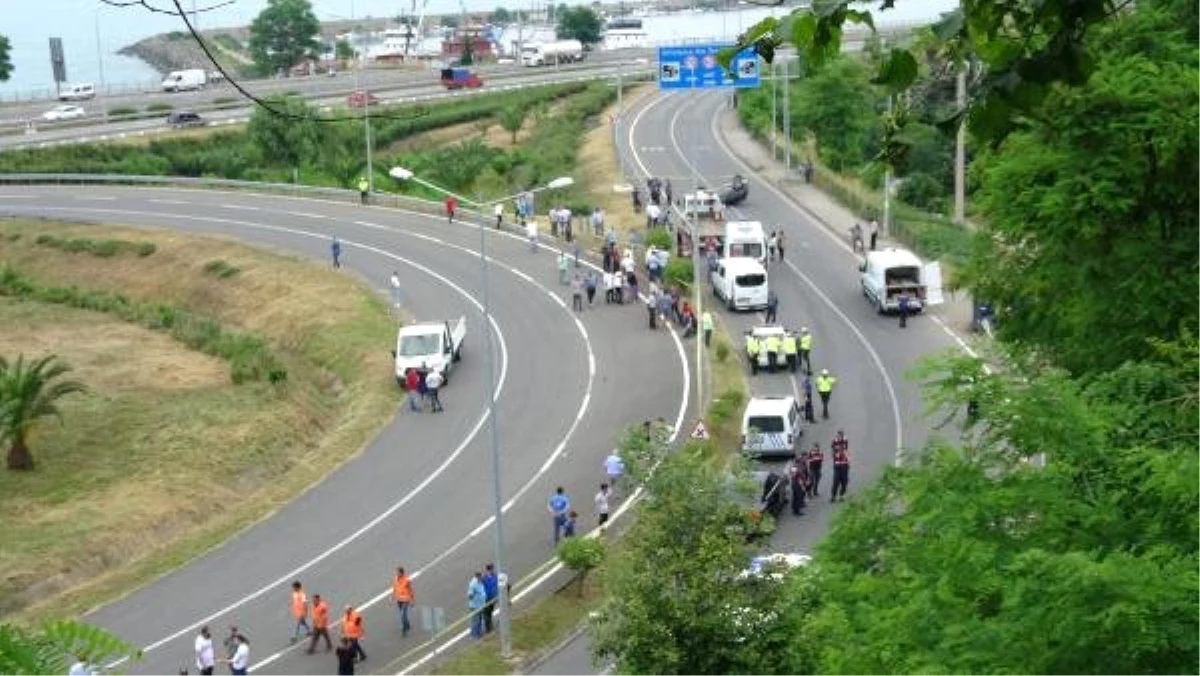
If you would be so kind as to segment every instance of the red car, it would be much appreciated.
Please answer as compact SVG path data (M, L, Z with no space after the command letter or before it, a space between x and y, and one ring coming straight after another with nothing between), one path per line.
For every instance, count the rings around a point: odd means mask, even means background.
M355 91L347 97L347 105L354 108L366 106L371 106L380 104L381 100L374 95L364 91Z

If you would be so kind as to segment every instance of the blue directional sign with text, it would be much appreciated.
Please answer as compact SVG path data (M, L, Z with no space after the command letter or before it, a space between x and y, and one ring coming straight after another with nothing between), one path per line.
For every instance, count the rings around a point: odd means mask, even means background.
M731 63L731 72L727 72L718 61L717 56L720 51L733 45L710 44L667 47L659 47L658 52L658 87L663 90L725 88L751 88L759 86L760 80L758 57L750 47L737 53Z

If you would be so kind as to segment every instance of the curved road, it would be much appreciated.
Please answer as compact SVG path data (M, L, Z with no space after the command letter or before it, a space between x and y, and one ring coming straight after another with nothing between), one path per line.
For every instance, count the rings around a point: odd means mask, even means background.
M387 664L427 640L414 611L415 633L401 640L389 591L390 577L398 563L416 572L417 606L443 607L450 622L462 616L466 576L493 558L490 448L486 428L486 377L477 228L426 216L310 199L200 191L117 188L68 189L39 186L0 188L0 213L178 228L190 232L231 236L325 260L331 234L343 239L344 267L381 289L393 269L401 274L406 309L418 318L468 317L468 336L463 361L443 395L445 415L406 415L398 406L396 417L366 449L290 504L204 556L86 617L147 648L144 660L129 666L134 673L171 673L190 664L196 627L207 622L220 639L234 623L252 638L254 671L265 673L328 673L334 669L330 656L308 656L288 645L291 633L286 588L295 577L326 598L335 612L347 603L366 608L368 666ZM549 250L532 254L519 238L489 230L490 280L496 337L499 435L510 571L515 582L553 555L544 501L555 485L565 485L585 523L592 519L590 499L602 474L601 464L623 426L657 415L678 422L686 414L688 373L679 340L645 332L639 308L599 306L578 316L571 312Z
M875 480L888 464L900 462L907 449L920 450L931 433L919 387L905 374L922 356L958 346L942 326L933 324L928 317L914 317L902 331L894 317L879 317L861 295L856 260L845 233L834 233L800 209L793 199L762 180L729 149L717 123L731 100L728 91L660 93L644 97L624 112L618 150L642 176L670 177L675 196L690 192L696 184L715 189L738 172L751 180L750 195L742 205L727 209L728 220L759 220L767 230L784 231L786 262L769 266L770 284L779 297L778 321L794 330L807 326L813 334L813 369L827 368L838 379L831 400L829 421L820 419L820 401L816 402L817 423L806 428L801 444L820 443L827 459L821 486L822 497L810 502L804 516L797 519L785 512L772 543L777 551L810 551L828 530L833 513L840 508L827 502L831 479L829 443L837 429L844 430L850 442L852 464L850 493ZM538 674L601 674L591 662L587 634L569 642L533 671ZM802 375L760 373L749 380L752 395L801 395ZM761 313L732 313L722 307L718 310L733 333L762 322ZM711 294L704 295L705 304L715 300Z

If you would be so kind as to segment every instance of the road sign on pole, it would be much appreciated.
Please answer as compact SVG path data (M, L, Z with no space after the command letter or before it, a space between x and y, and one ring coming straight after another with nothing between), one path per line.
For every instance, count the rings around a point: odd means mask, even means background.
M67 80L64 51L63 50L62 39L57 37L51 37L49 40L52 70L56 87Z
M659 47L658 52L658 87L664 90L727 88L754 88L760 85L759 60L752 47L745 48L737 53L731 61L731 70L727 71L718 61L717 56L720 51L734 45L709 44L667 47Z

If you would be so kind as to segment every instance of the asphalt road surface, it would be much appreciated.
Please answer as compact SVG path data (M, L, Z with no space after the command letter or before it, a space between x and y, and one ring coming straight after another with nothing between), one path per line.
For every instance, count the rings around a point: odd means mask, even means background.
M727 220L760 220L767 231L784 231L785 261L769 264L770 286L779 295L778 322L794 330L807 326L812 334L814 372L826 367L837 378L830 404L830 420L821 420L819 400L815 401L817 422L806 429L800 443L805 449L817 440L827 456L818 498L810 502L804 516L795 518L786 510L771 544L776 551L808 552L828 530L833 513L841 507L828 502L832 471L829 443L837 430L842 429L849 440L852 465L849 490L851 494L877 479L886 466L923 447L932 430L924 416L920 386L905 374L921 357L957 346L943 328L922 316L910 319L907 329L899 330L896 318L879 316L861 295L856 259L844 233L831 233L737 159L724 143L716 124L718 114L730 103L730 92L683 92L645 96L624 113L618 140L621 154L644 176L670 178L677 197L701 185L717 189L737 172L750 179L750 194L743 204L727 209ZM591 661L586 633L538 666L533 674L595 674L601 672ZM751 395L793 395L802 401L801 374L761 372L750 378ZM762 313L736 313L717 307L731 332L740 332L762 322ZM782 469L784 462L771 462L762 465ZM709 292L703 298L706 304L717 301Z
M202 191L34 186L0 188L0 213L178 228L191 233L222 235L327 261L330 235L343 240L343 269L384 294L388 276L396 269L402 278L405 309L418 319L467 318L468 330L463 360L443 392L445 414L406 414L397 391L397 416L363 451L290 504L189 564L85 617L146 648L145 658L127 667L133 673L173 673L192 664L192 642L199 625L207 623L219 639L235 624L251 637L254 673L332 673L335 665L330 655L309 656L289 644L288 586L294 578L328 599L335 614L347 603L365 609L367 670L390 663L428 639L415 608L416 632L401 639L389 585L396 564L415 572L416 606L443 607L450 622L463 615L467 576L493 558L491 465L486 420L487 384L482 314L478 304L482 291L477 228L425 216L312 199ZM553 556L545 501L556 485L564 485L586 523L592 520L590 500L602 475L602 461L626 425L659 416L678 423L686 414L689 376L680 341L644 331L641 307L599 307L572 314L565 287L559 286L552 251L531 252L521 239L489 230L490 281L496 344L499 436L510 571L516 581Z

